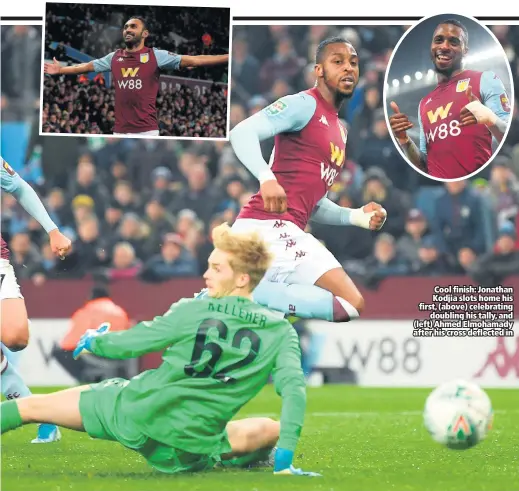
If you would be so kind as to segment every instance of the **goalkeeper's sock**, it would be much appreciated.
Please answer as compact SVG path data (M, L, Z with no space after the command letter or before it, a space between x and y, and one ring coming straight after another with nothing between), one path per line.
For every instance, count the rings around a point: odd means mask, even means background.
M12 399L26 397L31 395L31 391L24 382L21 376L13 364L9 362L8 358L9 352L2 347L3 358L1 365L1 376L2 394L8 399Z
M272 451L272 447L267 449L262 449L251 452L242 456L226 460L221 461L222 466L227 467L237 467L242 468L252 466L259 462L268 461L270 455Z
M289 315L295 315L307 319L320 319L332 322L346 322L360 316L354 306L341 297L336 297L330 292L314 285L304 285L280 283L262 280L253 292L254 301L271 309L279 311Z
M18 407L16 400L2 402L0 406L1 420L1 435L8 431L15 429L22 426L22 419Z

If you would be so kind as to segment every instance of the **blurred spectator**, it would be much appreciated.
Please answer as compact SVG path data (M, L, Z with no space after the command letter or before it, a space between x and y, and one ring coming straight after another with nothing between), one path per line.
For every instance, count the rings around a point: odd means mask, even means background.
M126 213L122 218L117 232L113 238L112 243L123 243L130 244L137 258L144 258L144 246L146 239L145 228L138 214L134 213Z
M370 134L365 140L359 151L358 162L361 167L366 170L372 167L379 167L383 169L388 178L394 186L402 190L411 191L413 187L413 183L412 179L415 173L411 166L403 164L401 157L392 140L385 119L383 110L379 109L374 113L372 126Z
M287 36L278 40L275 54L264 62L260 70L259 75L262 91L269 92L274 86L277 81L282 81L292 86L296 83L298 77L302 69L306 64L305 60L297 55L294 49L292 39Z
M413 271L418 276L441 276L449 273L449 267L444 257L444 256L438 248L435 237L431 235L428 235L421 238L417 253L418 259L414 264Z
M475 281L486 287L494 287L500 285L508 276L519 274L519 252L514 245L517 239L515 227L509 222L502 225L495 246L493 250L479 257L474 263L469 271Z
M183 241L179 235L171 233L166 235L163 239L163 242L160 253L150 258L145 264L140 276L143 280L151 282L162 282L177 277L182 277L197 276L199 272L197 261L188 251L183 248Z
M177 212L185 208L193 210L204 222L208 221L214 212L217 201L221 192L210 185L208 172L206 167L202 165L194 165L188 169L187 174L188 186L178 192L176 197L171 206L170 211Z
M365 281L366 286L371 287L376 287L381 280L390 276L404 276L410 274L411 270L407 261L397 253L394 237L387 233L381 233L377 238L375 243L373 255L366 260Z
M80 157L76 170L75 178L69 186L69 195L71 200L78 195L85 195L91 197L96 211L97 216L103 216L108 200L108 192L106 188L101 182L97 175L95 166L92 157L88 155L84 155Z
M405 227L405 234L397 241L397 252L408 261L413 269L416 269L419 265L420 260L419 253L423 238L427 231L428 225L425 217L420 210L415 208L410 210L407 216Z
M245 37L235 37L233 41L232 70L233 80L233 95L235 90L238 97L245 101L252 96L259 93L260 88L258 74L260 70L260 64L256 58L248 52L248 44Z
M17 279L25 279L30 278L40 270L41 256L35 245L31 243L29 234L20 232L13 235L9 245L11 253L10 258L10 262L14 269Z
M2 25L1 30L1 50L2 68L0 72L1 80L2 117L3 121L24 120L33 116L39 110L41 61L41 26L18 25L10 26Z
M133 246L128 242L119 242L114 246L113 251L112 267L108 271L108 278L111 280L117 280L133 278L137 277L141 269L142 265L141 261L136 256Z
M108 240L100 236L99 223L95 217L89 217L82 221L78 227L78 239L74 246L75 253L81 258L80 262L82 274L88 273L97 268L108 264L110 257L108 249Z
M115 186L113 194L116 204L124 213L131 212L138 212L139 208L139 199L137 195L134 191L131 183L127 181L118 181Z
M466 181L446 182L444 190L436 198L434 219L431 224L432 232L442 252L446 253L451 264L458 267L460 273L465 271L473 262L477 256L485 251L485 237L481 199L473 189L468 186Z
M497 222L500 224L515 218L519 210L519 181L510 168L510 161L507 157L499 156L494 159L491 171L491 175L489 184L487 191L492 203L494 213L497 215Z

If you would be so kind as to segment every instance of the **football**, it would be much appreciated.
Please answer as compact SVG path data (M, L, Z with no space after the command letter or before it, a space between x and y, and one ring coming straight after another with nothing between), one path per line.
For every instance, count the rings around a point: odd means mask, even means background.
M491 401L486 392L477 385L463 380L453 380L439 386L432 391L426 400L423 417L425 427L435 441L451 449L467 449L475 446L485 438L492 426L493 420L493 411Z

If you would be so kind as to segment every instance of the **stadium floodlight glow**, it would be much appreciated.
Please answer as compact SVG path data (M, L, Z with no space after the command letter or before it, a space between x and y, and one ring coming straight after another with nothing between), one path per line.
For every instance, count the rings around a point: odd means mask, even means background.
M498 48L492 48L486 50L471 54L465 57L464 64L468 65L484 61L492 58L496 58L503 55L502 49Z
M404 83L408 84L409 83L411 82L411 78L410 76L406 74L403 78Z
M435 70L429 69L427 73L427 77L431 78L434 77L435 72L433 71Z
M400 83L398 79L393 79L392 83L393 87L397 87L401 84Z
M418 70L415 74L416 81L417 80L421 80L423 77L423 73L419 71Z

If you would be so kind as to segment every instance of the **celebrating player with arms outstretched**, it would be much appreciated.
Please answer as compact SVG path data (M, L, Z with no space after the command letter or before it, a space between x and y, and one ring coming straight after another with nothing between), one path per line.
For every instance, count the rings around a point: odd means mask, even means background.
M231 143L237 156L261 183L260 192L254 195L240 213L232 228L239 231L257 230L263 235L273 250L275 259L265 278L254 292L255 301L270 308L305 318L317 318L335 322L349 321L359 316L364 306L363 298L340 264L326 248L310 234L303 231L310 219L323 223L335 225L353 225L378 231L386 220L386 213L379 204L371 203L357 210L339 207L325 196L341 171L346 158L346 130L339 120L338 113L343 101L351 97L359 79L358 56L353 46L345 39L334 37L321 42L317 49L315 71L317 82L313 89L284 97L237 125L231 132ZM275 136L275 145L270 166L263 160L259 141Z
M420 101L418 115L420 134L419 148L406 133L413 125L395 102L390 102L394 113L389 119L392 130L403 151L414 166L434 177L449 179L464 177L475 172L490 160L492 153L492 136L499 142L503 139L510 115L510 103L503 83L491 70L483 72L463 69L463 60L468 51L468 32L464 25L455 20L445 20L437 26L434 32L431 47L431 56L438 79L438 86Z
M157 117L156 102L159 86L160 69L178 70L184 68L215 65L227 63L230 55L201 55L195 56L181 55L145 46L145 41L149 34L145 20L141 17L133 17L125 23L123 30L123 37L126 48L117 50L103 57L90 62L68 67L62 67L56 59L51 63L44 63L44 72L52 75L61 74L78 74L92 72L102 72L111 71L114 79L115 95L115 125L114 134L136 134L152 136L159 136Z
M83 386L51 394L3 403L1 407L1 433L32 422L46 422L89 433L91 437L118 441L125 446L138 452L157 470L168 473L205 470L220 462L224 465L242 466L267 459L276 443L274 473L284 475L316 475L292 467L293 455L301 433L306 405L306 394L298 336L288 321L252 301L251 292L264 275L271 261L267 245L257 234L236 234L225 224L213 230L214 250L209 259L209 267L204 276L210 297L200 300L180 300L163 315L124 331L109 333L107 324L96 331L90 330L83 336L74 353L75 358L86 351L108 358L131 358L165 349L162 365L157 369L144 372L130 380L111 379L92 386ZM282 397L281 423L266 418L252 418L230 422L237 412L259 392L268 381L272 373L277 393Z
M0 282L1 314L1 376L2 392L7 399L31 396L31 392L24 382L16 369L9 361L9 350L16 351L22 350L27 346L29 339L28 317L24 299L21 293L14 270L9 261L9 250L5 241L1 236ZM2 192L7 192L16 197L25 210L39 222L49 235L50 243L53 252L58 255L63 256L69 252L71 245L71 241L61 233L51 219L37 195L30 185L21 178L10 166L1 156L1 186ZM60 440L59 429L53 425L40 425L38 429L38 436L32 443L45 443Z

